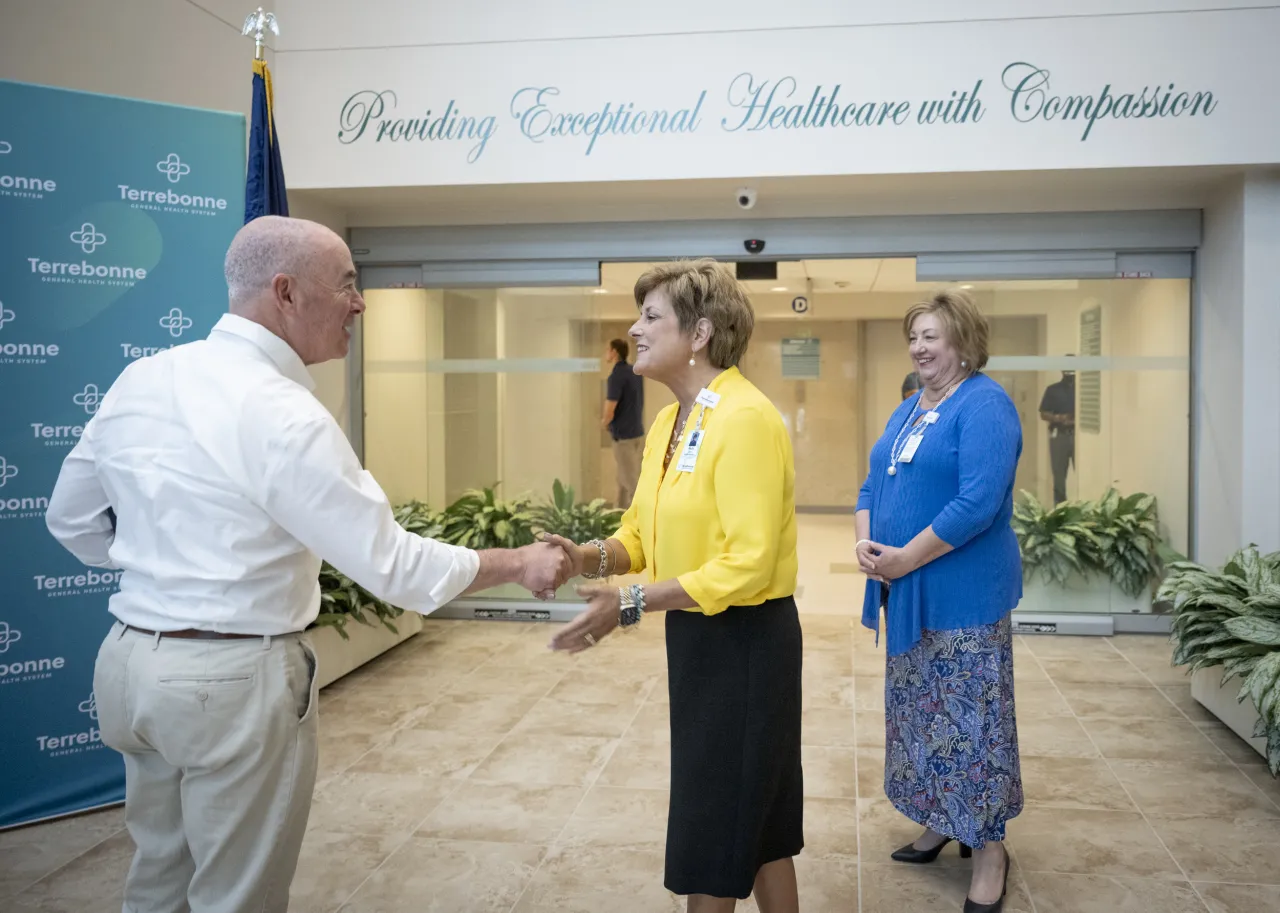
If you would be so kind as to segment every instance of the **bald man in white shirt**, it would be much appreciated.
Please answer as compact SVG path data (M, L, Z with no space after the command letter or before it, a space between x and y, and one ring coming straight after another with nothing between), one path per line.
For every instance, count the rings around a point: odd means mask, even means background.
M477 552L410 535L395 522L385 493L361 466L337 423L315 398L306 366L347 355L352 320L364 310L350 253L340 237L314 222L263 216L240 229L225 258L230 308L208 338L134 362L119 376L63 466L46 516L50 532L85 565L124 570L109 610L117 619L99 651L93 683L103 740L126 758L126 825L138 848L126 882L124 910L134 913L266 913L285 910L310 808L317 763L316 658L304 630L319 614L318 574L322 558L391 604L427 614L462 594L512 581L548 599L569 574L568 557L554 545Z

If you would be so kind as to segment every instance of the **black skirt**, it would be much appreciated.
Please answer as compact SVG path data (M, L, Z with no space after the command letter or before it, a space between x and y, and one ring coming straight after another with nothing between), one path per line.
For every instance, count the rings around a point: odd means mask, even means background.
M668 611L666 621L671 731L671 784L665 871L665 887L677 895L701 894L744 899L750 895L759 868L768 863L797 855L803 848L803 781L801 757L801 685L802 637L795 600L789 597L750 607L735 607L714 616L685 611Z

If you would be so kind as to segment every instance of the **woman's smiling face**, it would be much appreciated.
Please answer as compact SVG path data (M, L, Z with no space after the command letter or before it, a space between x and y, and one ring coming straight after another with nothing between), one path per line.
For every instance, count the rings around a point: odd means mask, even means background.
M960 356L946 338L945 326L935 313L921 313L912 323L909 338L909 353L921 382L927 385L954 375L959 371Z
M628 332L635 343L636 354L633 369L637 374L660 381L669 376L691 357L693 349L690 337L681 331L678 318L665 290L658 287L647 294L640 309L640 315Z

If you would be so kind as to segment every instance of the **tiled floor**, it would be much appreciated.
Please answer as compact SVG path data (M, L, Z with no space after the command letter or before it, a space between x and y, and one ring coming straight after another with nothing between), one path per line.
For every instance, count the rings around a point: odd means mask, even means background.
M428 620L424 633L322 693L322 770L291 909L305 913L490 913L645 913L683 908L661 885L668 775L663 628L654 618L629 637L616 636L577 658L547 653L548 626ZM1017 697L1028 808L1009 828L1014 867L1006 909L1012 913L1257 913L1280 908L1280 789L1249 748L1197 706L1181 673L1168 667L1168 645L1162 637L1024 638L1016 646ZM959 911L966 891L968 868L951 849L932 867L891 865L888 852L914 837L918 829L891 808L882 795L883 655L848 616L805 614L805 750L807 849L797 862L805 913ZM117 911L131 847L119 809L0 835L0 899L4 911Z

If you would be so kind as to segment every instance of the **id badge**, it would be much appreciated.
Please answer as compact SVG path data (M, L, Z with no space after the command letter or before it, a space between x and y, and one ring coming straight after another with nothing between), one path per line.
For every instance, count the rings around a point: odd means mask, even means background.
M897 462L904 463L910 463L922 440L923 435L919 433L915 433L909 436L900 454L897 459Z
M677 465L677 472L694 472L698 455L702 441L705 432L694 429L686 446L682 452Z
M722 396L705 388L703 388L699 393L695 401L706 408L716 409Z

